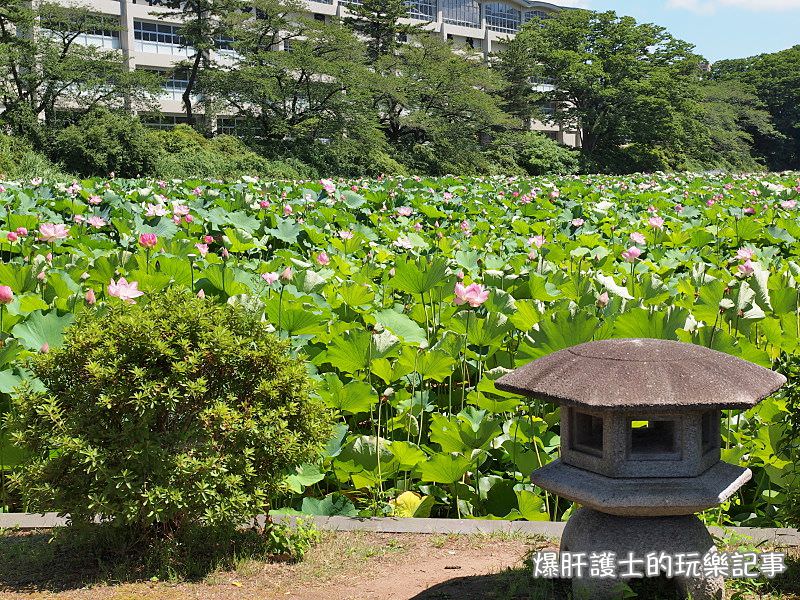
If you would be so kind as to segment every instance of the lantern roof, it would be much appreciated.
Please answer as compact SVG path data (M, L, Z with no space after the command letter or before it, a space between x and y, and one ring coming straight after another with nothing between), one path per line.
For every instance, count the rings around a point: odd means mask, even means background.
M647 409L668 412L672 409L750 408L781 387L787 381L783 375L733 356L698 345L668 340L634 338L593 341L558 351L538 359L499 378L495 383L497 389L571 406L610 411L625 411L631 409Z

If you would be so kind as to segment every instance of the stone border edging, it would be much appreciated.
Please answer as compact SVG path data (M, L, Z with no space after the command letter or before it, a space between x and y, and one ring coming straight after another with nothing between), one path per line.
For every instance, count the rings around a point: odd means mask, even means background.
M274 515L274 521L292 525L298 519L315 524L320 530L343 531L364 531L380 533L451 534L459 535L474 534L515 533L560 538L565 523L544 521L514 521L467 519L417 518L374 517L366 518L335 516L316 516ZM721 537L731 533L748 537L755 544L769 543L779 546L800 546L800 533L797 529L787 528L710 527L712 534ZM66 524L66 518L58 517L56 513L35 514L29 513L0 513L0 528L27 530L55 528ZM263 516L258 519L263 523Z

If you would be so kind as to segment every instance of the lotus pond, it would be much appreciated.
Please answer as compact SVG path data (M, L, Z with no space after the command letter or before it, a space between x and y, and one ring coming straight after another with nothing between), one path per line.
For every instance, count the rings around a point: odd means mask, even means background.
M705 519L718 523L769 526L784 523L785 490L795 481L794 414L800 311L800 177L797 173L752 176L680 175L522 179L400 178L319 182L98 180L70 182L6 182L0 185L0 333L0 412L7 410L8 393L25 377L25 355L54 348L78 311L99 310L108 302L148 301L168 286L184 286L211 302L241 303L259 311L308 363L322 399L338 416L335 432L318 464L299 464L272 505L280 511L320 514L474 517L560 521L572 510L571 504L530 485L529 473L559 456L558 409L496 390L493 381L510 369L567 346L608 337L655 337L701 344L791 375L788 390L747 412L729 411L723 418L723 460L752 467L754 480ZM11 468L23 459L5 435L0 435L2 469ZM13 492L3 491L3 503L15 510Z

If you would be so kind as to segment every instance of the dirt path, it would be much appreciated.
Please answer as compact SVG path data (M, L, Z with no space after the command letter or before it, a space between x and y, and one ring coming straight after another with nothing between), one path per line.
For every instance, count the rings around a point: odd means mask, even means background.
M547 545L545 541L521 536L453 536L342 532L325 534L322 541L309 552L305 560L298 564L270 564L253 561L241 562L235 571L215 572L200 582L185 583L153 582L114 584L110 582L83 587L80 580L56 592L47 580L48 572L43 572L38 582L35 577L15 582L13 576L0 577L0 598L42 598L70 600L239 600L255 598L269 600L354 600L371 599L404 600L410 599L463 600L491 598L530 598L530 578L523 562L529 552ZM13 565L6 564L5 569L14 569Z

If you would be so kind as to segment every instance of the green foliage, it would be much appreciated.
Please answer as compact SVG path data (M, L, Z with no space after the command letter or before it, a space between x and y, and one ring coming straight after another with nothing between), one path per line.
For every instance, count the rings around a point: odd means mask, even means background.
M30 367L45 387L42 392L25 385L16 397L8 425L15 442L28 451L30 459L12 478L31 509L69 514L73 523L87 523L97 516L145 537L159 537L194 526L235 527L266 511L284 475L293 465L313 459L330 430L325 409L309 396L310 386L303 364L287 355L287 344L274 337L256 315L236 306L214 304L182 291L166 291L145 304L108 304L103 310L82 312L66 332L63 346L35 356Z
M740 59L719 61L713 65L713 78L721 80L732 80L753 88L759 99L766 107L783 139L775 140L773 135L762 136L755 132L755 145L757 154L764 157L770 169L775 170L795 169L800 168L800 44L779 52Z
M146 130L137 118L124 113L114 113L100 108L86 114L75 124L56 132L50 146L50 155L64 164L65 168L71 172L85 176L114 173L121 177L132 177L149 174L155 169L155 154L149 143Z
M39 177L49 180L66 178L59 167L55 165L44 155L35 151L29 143L21 138L0 134L0 179L6 180L10 179L29 180L35 177Z
M577 173L579 166L579 157L578 153L551 140L542 134L534 132L513 132L497 137L492 144L489 154L490 160L499 167L499 174L506 173L520 172L526 175L568 174Z
M208 177L224 179L246 175L277 179L295 179L313 174L307 166L297 161L272 161L258 154L245 145L243 141L233 136L221 135L208 139L187 125L178 125L174 129L166 131L153 131L147 133L152 153L157 154L151 175L163 178L180 178L184 179Z
M7 0L0 11L0 80L5 81L3 101L0 105L0 125L10 127L13 133L25 136L39 148L44 144L40 115L45 129L52 130L59 120L58 112L68 105L81 113L99 107L110 109L139 109L152 104L159 89L157 78L141 70L131 70L122 52L79 43L79 35L100 30L112 31L121 29L117 20L95 12L87 7L50 2L32 3L23 0ZM49 35L31 35L34 26L47 27Z

